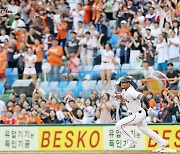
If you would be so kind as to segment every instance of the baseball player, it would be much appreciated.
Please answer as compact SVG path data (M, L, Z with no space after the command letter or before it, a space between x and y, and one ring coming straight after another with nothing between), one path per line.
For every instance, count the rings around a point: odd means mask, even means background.
M160 146L159 152L160 151L164 150L165 146L169 145L168 144L168 141L162 138L156 133L148 128L146 120L146 114L145 110L141 107L141 103L140 101L143 95L143 94L135 90L133 86L130 84L131 80L131 78L127 76L123 76L117 80L116 84L122 88L123 89L121 93L119 92L115 95L116 99L121 99L121 100L125 99L127 103L126 104L128 109L129 115L129 116L122 119L117 122L116 125L117 129L127 138L128 142L124 148L127 149L132 148L135 146L136 142L133 136L126 126L129 126L134 125L138 126L141 131L156 141Z

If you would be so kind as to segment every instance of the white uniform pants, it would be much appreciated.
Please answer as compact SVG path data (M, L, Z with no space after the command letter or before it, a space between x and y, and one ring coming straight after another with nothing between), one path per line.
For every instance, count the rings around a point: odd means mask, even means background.
M130 126L135 125L145 134L152 138L154 140L160 145L162 145L164 143L164 139L162 138L156 133L148 128L146 120L146 114L144 110L142 108L142 112L140 113L138 112L122 119L116 123L116 126L119 131L128 139L128 142L132 142L135 141L135 140L132 134L127 128L126 126Z

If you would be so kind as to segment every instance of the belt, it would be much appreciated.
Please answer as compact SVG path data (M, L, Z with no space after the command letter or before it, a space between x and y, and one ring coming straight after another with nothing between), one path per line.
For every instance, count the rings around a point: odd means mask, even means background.
M142 113L142 110L141 110L136 113ZM134 114L130 112L129 114L131 115Z
M109 62L103 61L103 63L111 63Z

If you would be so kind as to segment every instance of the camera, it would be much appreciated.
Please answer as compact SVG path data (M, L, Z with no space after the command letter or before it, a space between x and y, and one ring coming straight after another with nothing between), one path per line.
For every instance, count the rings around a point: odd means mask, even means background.
M87 44L86 44L82 46L85 48L87 48Z

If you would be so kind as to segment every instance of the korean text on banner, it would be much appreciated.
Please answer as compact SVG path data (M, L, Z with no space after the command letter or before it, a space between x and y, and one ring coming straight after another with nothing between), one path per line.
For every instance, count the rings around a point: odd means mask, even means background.
M33 151L38 150L38 127L13 127L8 126L4 127L0 127L0 134L1 138L0 143L0 151Z
M39 127L39 142L38 144L39 150L46 151L58 151L60 150L65 151L82 150L80 151L87 150L103 150L103 127L87 126L80 126L76 127L72 126L67 126L63 127Z
M104 126L104 150L121 150L127 143L127 139L125 139L121 133L114 127L110 126L106 126L105 128ZM145 136L137 127L131 126L132 127L127 127L127 129L129 129L132 133L134 137L137 141L137 143L133 149L131 150L144 150L145 148Z
M150 126L150 129L154 130L156 132L162 137L167 140L168 140L169 144L167 147L168 148L174 149L176 150L180 150L180 127L177 125L158 125L154 126ZM159 146L152 139L146 136L146 150L154 150L158 148Z

